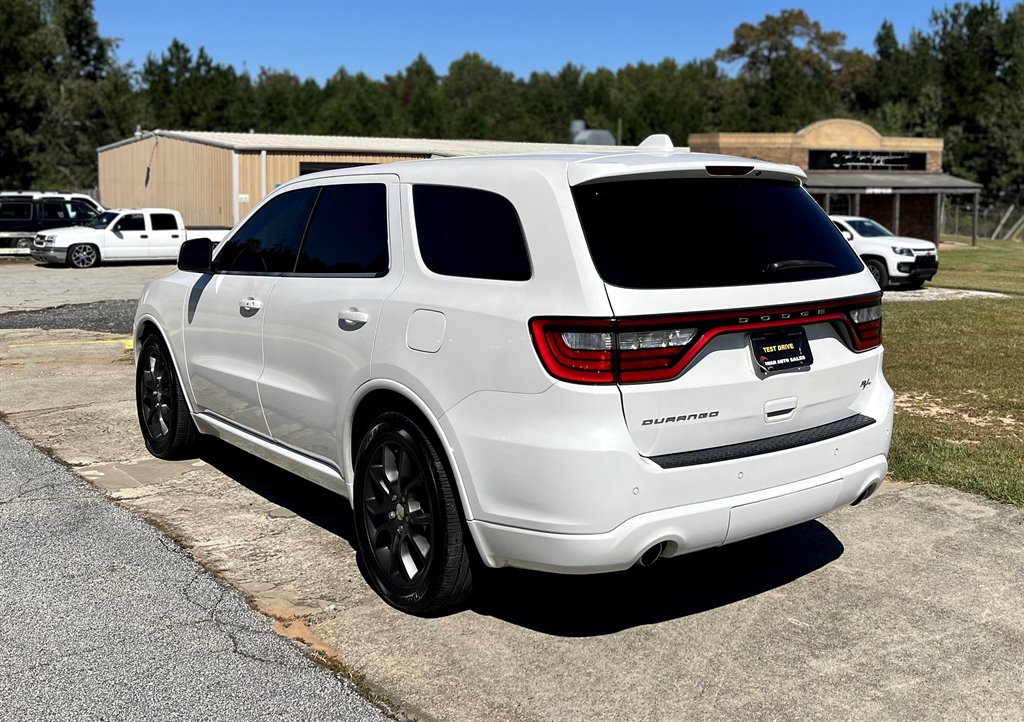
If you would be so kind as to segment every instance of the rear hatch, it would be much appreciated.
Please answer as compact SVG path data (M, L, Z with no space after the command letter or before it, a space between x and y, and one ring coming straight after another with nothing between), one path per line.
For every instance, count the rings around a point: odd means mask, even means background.
M611 374L621 390L625 422L640 454L648 456L679 455L785 435L855 418L867 401L866 389L878 371L881 332L880 295L862 272L861 261L796 178L758 178L752 169L737 168L680 177L637 177L597 180L574 186L573 195L594 264L605 283L614 317L599 339L586 335L598 329L579 328L561 336L568 347L609 344L613 359Z

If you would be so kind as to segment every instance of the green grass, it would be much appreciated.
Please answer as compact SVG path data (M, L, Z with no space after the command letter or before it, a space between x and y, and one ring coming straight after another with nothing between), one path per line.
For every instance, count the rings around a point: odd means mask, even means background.
M982 290L1024 295L1024 243L1019 242L979 239L977 247L963 246L943 247L939 252L940 264L939 271L931 284L939 287ZM970 238L944 236L944 240L970 243Z
M1005 299L980 299L927 302L890 302L885 304L885 374L897 395L897 411L890 462L892 478L904 481L937 483L1024 505L1024 296Z

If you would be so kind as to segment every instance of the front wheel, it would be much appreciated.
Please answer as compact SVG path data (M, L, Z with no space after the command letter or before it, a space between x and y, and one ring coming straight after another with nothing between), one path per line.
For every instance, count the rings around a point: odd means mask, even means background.
M888 272L883 262L875 259L869 259L865 264L881 290L885 290L889 282L889 277Z
M76 268L89 268L95 266L99 260L99 252L95 245L88 244L77 244L70 247L67 252L67 264Z
M192 456L198 435L170 356L160 338L153 333L143 339L136 372L136 396L138 417L145 444L150 453L161 459L178 459Z
M407 613L424 615L455 606L467 598L472 590L472 571L457 500L449 473L433 440L411 419L399 413L385 413L375 420L360 445L356 460L354 504L357 547L369 582L386 602Z

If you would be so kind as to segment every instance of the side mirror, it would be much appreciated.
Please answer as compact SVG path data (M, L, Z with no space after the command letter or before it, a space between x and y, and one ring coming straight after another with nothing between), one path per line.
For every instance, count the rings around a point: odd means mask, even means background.
M178 270L199 273L209 273L212 269L212 252L215 244L208 238L187 239L180 247L177 264Z
M843 236L848 242L852 242L853 240L853 235L851 231L845 230L843 231L841 231L841 232Z

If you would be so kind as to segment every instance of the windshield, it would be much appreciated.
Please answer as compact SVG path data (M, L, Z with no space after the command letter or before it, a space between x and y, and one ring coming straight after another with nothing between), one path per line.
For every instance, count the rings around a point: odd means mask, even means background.
M892 236L893 234L883 226L873 220L867 219L861 219L857 220L849 220L845 221L862 237L879 237Z
M86 226L90 228L103 229L110 225L120 214L116 212L112 212L108 211L98 216Z
M604 281L615 286L639 289L697 288L762 284L835 277L859 272L863 265L822 209L797 182L719 178L665 178L608 181L583 184L571 190L596 270Z

